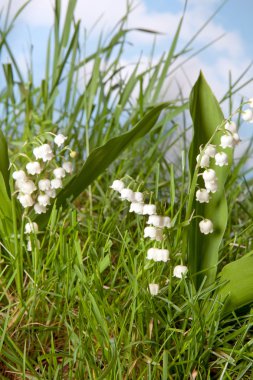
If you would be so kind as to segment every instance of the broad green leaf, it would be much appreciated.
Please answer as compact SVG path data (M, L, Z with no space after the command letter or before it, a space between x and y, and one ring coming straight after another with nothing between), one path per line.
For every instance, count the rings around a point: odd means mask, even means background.
M7 192L7 191L4 179L2 174L0 171L0 233L3 237L4 236L12 232L12 225L13 227L12 218L12 210L11 201Z
M219 274L219 278L220 282L225 284L219 290L218 294L223 302L225 301L224 312L225 314L233 311L249 303L253 302L253 251L250 254L235 261L226 265Z
M93 150L89 156L78 174L74 176L66 186L61 190L57 196L56 201L58 207L64 204L68 198L69 199L73 200L93 182L124 150L138 139L145 136L155 124L162 110L170 105L167 103L163 103L149 110L133 129L117 137L111 139L103 145ZM49 212L36 218L37 222L43 224L48 220L50 209ZM186 104L173 110L171 113L174 117L185 109L187 105Z
M0 171L3 177L4 183L5 183L5 187L9 197L10 197L10 193L9 176L9 163L8 150L8 146L5 138L1 130L0 131Z
M206 286L215 280L218 260L218 252L227 222L227 204L224 192L224 185L229 172L232 159L232 152L226 149L229 156L229 166L220 167L214 166L214 159L211 159L211 163L210 167L215 170L218 178L218 191L214 194L212 194L210 202L201 204L195 200L195 195L196 189L193 184L194 197L190 209L190 215L194 210L194 217L190 224L188 234L188 263L190 271L194 278L195 284L198 288L206 276ZM200 147L206 145L213 135L217 127L224 121L224 117L217 101L205 79L201 72L199 77L192 90L190 97L190 111L193 122L194 134L189 154L189 160L191 179L193 179L196 163L196 158L200 151ZM214 233L206 235L200 233L199 228L200 216L212 220L214 227ZM219 149L221 130L215 134L212 141ZM205 187L202 176L198 176L197 185L201 188Z

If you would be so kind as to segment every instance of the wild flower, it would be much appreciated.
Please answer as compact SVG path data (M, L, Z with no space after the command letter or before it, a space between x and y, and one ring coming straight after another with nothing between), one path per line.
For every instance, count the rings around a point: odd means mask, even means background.
M51 161L54 156L51 148L49 144L44 144L40 146L33 149L33 153L37 160L38 159L42 159L43 161L44 162Z
M31 162L27 163L26 167L28 174L34 175L36 174L40 174L42 170L42 169L39 162L35 161L36 162Z
M228 157L226 153L224 152L220 152L215 155L215 163L216 165L221 167L227 165L228 165Z
M59 134L55 136L54 141L57 146L60 147L62 146L67 138L67 136L66 138L63 134Z
M210 156L208 157L213 158L215 156L216 152L216 146L212 144L208 144L205 149L204 151L205 155Z
M155 215L156 213L156 206L153 204L145 204L143 208L143 215Z
M152 260L156 262L163 261L161 262L165 262L169 261L169 251L166 249L153 248L149 248L147 252L147 257L145 257L149 260Z
M130 202L134 202L135 200L134 193L131 189L127 188L123 188L120 192L120 197L122 200L126 200Z
M154 283L150 283L148 287L151 295L157 295L159 292L159 284Z
M197 163L201 166L199 167L204 168L209 167L210 163L210 156L206 154L201 155L203 156L199 155L196 157Z
M34 210L36 214L39 214L46 213L47 210L45 206L38 203L37 202L34 206Z
M51 188L53 189L57 189L62 188L63 185L61 179L57 178L53 179L51 181Z
M25 234L37 233L39 229L38 228L38 224L34 222L29 222L25 224Z
M51 189L51 181L48 179L41 179L40 181L39 179L38 186L41 191L46 191Z
M249 109L244 110L242 113L242 118L244 121L252 123L253 121L253 110L249 108Z
M212 169L207 169L202 173L204 181L206 182L213 181L217 180L217 177L215 171Z
M64 168L61 167L57 167L57 168L53 170L53 175L54 173L55 178L60 179L65 177L66 176L66 172L65 172Z
M234 140L232 135L230 135L224 134L226 135L222 135L220 141L220 146L225 149L228 148L233 148L234 146Z
M116 191L121 192L125 187L124 182L120 180L114 180L111 186L109 187Z
M147 224L151 225L155 227L159 227L162 228L166 227L170 228L171 226L171 220L170 218L166 216L154 215L150 215L148 219Z
M225 129L232 133L233 135L233 133L237 133L237 126L235 122L233 121L228 121L227 123L226 121L225 128Z
M139 202L132 202L130 205L129 213L130 212L135 212L136 214L143 215L143 208L144 204Z
M65 171L66 173L71 174L73 171L73 166L71 162L69 161L64 162L62 163L62 167Z
M209 203L210 197L209 193L207 189L198 189L196 192L196 200L201 203Z
M144 199L143 193L139 192L134 192L134 196L135 202L140 202L142 203Z
M213 193L217 192L218 188L218 181L216 180L212 180L214 181L206 181L205 183L205 187L207 191Z
M178 265L174 267L173 272L173 276L178 278L181 279L185 276L188 270L187 266L182 265Z
M17 170L19 171L14 171L12 175L13 179L17 181L22 180L26 180L27 178L27 177L26 173L22 170Z
M32 197L30 196L32 195L26 194L19 194L18 197L19 202L20 202L23 207L23 208L27 208L32 206L34 205L34 201Z
M152 240L162 241L163 237L163 230L156 227L149 226L144 228L144 238L150 237L149 238Z
M207 219L203 219L199 224L200 232L206 235L212 233L213 231L213 224L211 220Z
M45 194L40 194L37 199L39 204L40 205L46 207L48 205L50 205L50 199L49 195Z

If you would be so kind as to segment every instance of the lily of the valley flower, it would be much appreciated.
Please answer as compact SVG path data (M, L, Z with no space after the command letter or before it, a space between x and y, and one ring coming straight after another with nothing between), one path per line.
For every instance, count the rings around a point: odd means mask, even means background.
M73 166L71 162L67 161L65 162L63 162L62 167L65 171L66 173L71 174L73 171Z
M66 138L63 134L59 134L55 136L54 140L55 144L59 147L62 146L67 138L67 136Z
M66 175L64 168L60 167L59 167L55 169L54 168L53 173L55 177L56 178L60 179L65 177Z
M144 198L143 195L143 193L139 192L134 192L134 196L135 202L140 202L142 203Z
M41 179L40 181L39 179L38 186L41 191L46 191L51 189L51 181L48 179Z
M185 266L181 265L178 265L174 267L173 272L173 276L181 279L182 279L184 275L185 276L188 270L189 269Z
M37 233L38 231L38 224L34 222L28 222L30 223L26 223L25 226L25 234Z
M155 215L156 213L156 206L153 204L145 204L143 208L143 214L146 215Z
M169 261L169 252L167 249L151 248L147 250L147 258L148 260L152 260L156 262L163 261L161 262L165 262Z
M226 153L224 152L220 152L215 155L215 163L216 165L221 167L227 165L228 165L228 157Z
M151 295L157 295L159 291L159 284L154 283L150 283L149 286L149 290Z
M235 122L233 121L229 121L231 122L226 122L225 127L225 129L231 132L232 133L237 133L237 126Z
M120 192L120 197L122 200L126 200L130 202L134 202L135 200L134 193L131 189L127 188L123 188Z
M205 149L204 151L205 155L206 155L212 158L215 156L216 152L216 146L211 144L208 144Z
M201 158L200 159L200 155L199 154L196 158L198 164L199 162L200 167L202 168L209 167L210 161L210 156L206 154L203 154Z
M228 135L224 134L226 135L222 135L220 141L220 146L225 149L226 148L233 148L234 146L234 140L232 135Z
M22 180L23 180L23 181L27 179L27 177L26 173L22 170L17 170L19 171L14 171L12 175L13 179L17 181Z
M247 121L251 123L253 122L253 110L249 108L249 109L244 110L242 113L242 117L244 121Z
M121 192L124 188L125 186L123 181L119 180L114 180L111 186L109 187L116 191Z
M39 162L35 161L36 162L30 162L26 164L26 168L28 173L32 175L39 174L41 173L42 169Z
M34 202L33 197L32 199L31 195L27 194L19 194L18 197L17 197L22 206L25 208L33 206Z
M207 191L213 193L217 192L218 188L218 181L216 180L212 181L207 181L205 182L205 186Z
M50 197L46 194L40 194L37 199L40 206L41 205L45 207L48 205L50 205Z
M139 215L143 215L143 208L144 204L139 202L132 202L130 205L130 207L129 212L133 212Z
M51 148L49 144L44 144L40 146L33 149L33 153L37 160L38 159L42 159L43 161L44 162L52 160L53 156L53 153Z
M207 219L203 219L199 224L200 232L206 235L212 233L213 231L213 222L212 224L211 220Z
M57 189L62 188L62 183L61 179L57 178L56 178L52 180L51 181L51 188L53 189Z
M147 224L152 225L155 227L159 227L161 228L166 227L170 228L171 226L171 220L170 218L166 216L154 215L150 215L148 219Z
M34 210L36 214L39 214L46 213L47 210L46 207L38 203L37 202L34 206Z
M215 171L212 169L208 169L204 171L202 175L203 175L203 178L205 182L212 181L218 180L217 179L217 177Z
M208 190L206 189L198 189L196 192L196 200L201 203L208 203L209 201L210 196Z
M162 241L163 237L163 230L156 227L153 227L149 226L144 228L144 238L148 238L147 237L151 238L151 240Z

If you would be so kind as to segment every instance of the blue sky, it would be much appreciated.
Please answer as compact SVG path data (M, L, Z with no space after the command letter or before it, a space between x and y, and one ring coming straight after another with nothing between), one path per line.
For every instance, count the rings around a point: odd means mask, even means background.
M202 69L218 97L222 96L227 87L228 72L230 69L235 79L253 59L253 25L252 21L253 9L253 0L228 0L221 10L202 33L193 45L194 51L199 49L225 32L225 37L184 65L184 71L179 70L176 74L176 81L180 83L186 96L189 94L190 89L196 78L200 69ZM32 0L25 10L20 16L10 37L11 45L21 66L26 72L26 63L29 59L29 47L33 43L33 58L36 78L39 82L43 77L46 47L48 34L52 23L52 8L53 0ZM129 27L144 27L160 31L165 34L157 39L155 56L158 58L164 51L168 51L184 6L184 0L133 0L136 7L129 20ZM78 0L76 12L76 17L82 19L82 24L89 30L97 19L102 15L100 22L91 35L88 41L88 50L92 50L101 29L110 30L124 13L126 6L126 0ZM217 8L223 2L219 0L188 0L187 10L179 44L182 47L189 39ZM153 36L140 33L131 33L128 38L132 43L125 55L125 60L124 64L133 62L138 60L142 52L143 68L147 62L153 40ZM25 0L12 0L12 15ZM240 95L253 96L253 83ZM0 9L6 8L8 0L0 0ZM66 10L67 0L61 0L62 6ZM8 60L8 56L1 56L1 62ZM173 82L168 97L173 96ZM247 77L253 77L252 68Z

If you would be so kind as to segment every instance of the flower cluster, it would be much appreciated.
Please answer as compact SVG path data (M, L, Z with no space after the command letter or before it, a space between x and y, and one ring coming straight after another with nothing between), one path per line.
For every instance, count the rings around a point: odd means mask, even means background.
M249 108L245 109L242 113L242 117L244 121L246 121L250 123L253 123L253 98L251 98L248 100Z
M147 225L144 229L144 238L150 238L152 241L161 242L164 240L164 236L163 232L165 228L171 228L171 221L170 217L162 215L157 214L157 209L155 204L147 203L144 202L144 194L139 191L135 192L129 188L126 188L124 182L120 180L115 180L110 187L115 191L119 192L121 200L127 200L130 204L129 212L133 212L139 215L148 215ZM153 247L148 249L146 258L155 262L166 262L170 260L170 254L168 249ZM178 278L182 278L187 273L187 266L179 265L174 268L173 275ZM151 283L153 284L149 284L149 290L152 295L157 295L159 291L159 284Z
M56 191L61 188L63 185L62 181L66 174L71 174L73 171L72 163L69 161L63 161L59 151L56 150L59 148L63 148L64 143L67 138L63 134L59 134L54 137L54 145L52 146L48 143L42 144L33 148L34 161L29 161L26 165L24 170L17 170L13 172L12 176L15 182L15 188L17 195L17 197L23 208L27 209L28 208L33 207L36 214L45 213L51 202L51 199L56 197ZM52 159L57 156L58 162L61 160L61 166L57 166L56 161Z
M220 139L220 143L219 147L212 144L208 144L201 153L197 156L196 160L200 168L205 169L201 174L204 182L204 188L197 189L196 194L196 200L200 203L209 203L212 193L216 193L218 190L218 179L216 173L214 169L210 168L212 161L210 160L214 159L214 165L221 167L228 165L228 157L227 153L222 150L234 148L240 141L235 122L231 121L227 121L224 126L223 133ZM213 232L214 230L212 221L208 219L203 219L199 224L200 232L204 234L208 234Z

